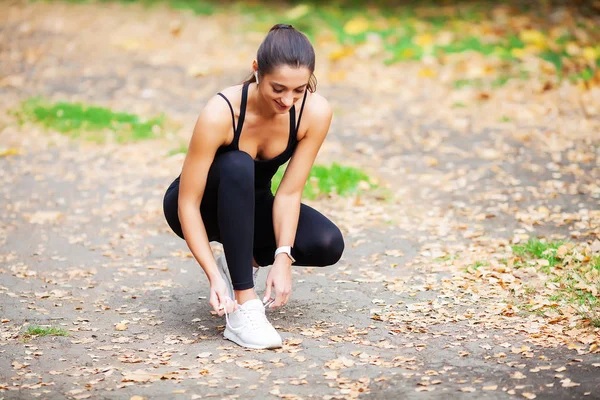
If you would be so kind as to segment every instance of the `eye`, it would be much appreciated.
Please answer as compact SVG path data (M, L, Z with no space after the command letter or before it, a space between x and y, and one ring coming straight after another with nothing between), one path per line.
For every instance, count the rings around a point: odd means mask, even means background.
M280 90L273 88L273 91L276 93L282 93L283 91L284 90Z
M300 94L304 93L305 89L300 89L298 90L295 91Z

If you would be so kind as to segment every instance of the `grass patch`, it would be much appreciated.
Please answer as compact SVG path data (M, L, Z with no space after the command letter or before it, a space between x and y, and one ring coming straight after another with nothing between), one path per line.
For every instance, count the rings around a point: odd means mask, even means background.
M358 192L363 189L371 189L376 187L365 173L358 169L333 163L329 167L321 165L316 165L312 168L303 191L303 197L312 200L320 196L334 194L342 196L347 196ZM277 172L273 178L271 189L275 193L283 178L286 169L282 167Z
M34 98L24 101L20 110L15 113L20 122L30 121L75 138L80 138L100 143L113 140L119 143L129 142L155 138L162 132L165 121L163 116L143 121L138 115L121 112L115 112L106 108L76 103L61 102L51 103L40 98Z
M33 337L54 336L69 336L69 332L64 329L60 328L51 327L33 326L29 326L24 333L24 337L28 339Z
M125 4L139 4L148 8L159 5L163 5L165 4L174 9L189 10L199 15L211 15L215 13L218 7L215 1L189 0L60 0L67 3L79 4L102 3L110 3L119 2Z
M188 150L188 145L183 143L176 148L170 150L167 155L169 157L178 154L186 154Z
M448 261L452 262L460 257L459 256L458 254L446 254L446 255L442 257L438 257L433 260L436 262L448 262Z
M550 273L552 268L562 261L557 256L557 250L565 243L560 241L554 242L548 242L542 241L536 238L530 238L527 243L520 245L516 245L512 247L514 254L521 257L521 260L544 260L547 262L540 262L537 264L541 265L541 270L546 273ZM524 262L519 264L514 264L517 266L523 266Z
M512 246L515 257L514 264L516 268L535 264L539 271L547 275L546 287L539 292L550 303L573 307L586 322L595 327L600 327L600 255L594 254L588 244L581 244L577 245L560 241L552 242L542 241L538 239L530 239L526 244ZM525 297L532 296L538 293L531 292L524 288Z
M535 315L545 317L546 315L546 311L548 310L540 309L534 309L535 304L524 304L519 307L522 309L522 314L527 315Z
M467 266L465 269L465 272L470 273L472 273L478 270L480 267L485 266L489 266L489 263L486 261L476 261L475 264Z

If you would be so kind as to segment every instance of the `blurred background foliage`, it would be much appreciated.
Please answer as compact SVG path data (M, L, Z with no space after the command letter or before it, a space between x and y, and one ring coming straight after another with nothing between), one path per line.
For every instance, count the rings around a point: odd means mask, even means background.
M437 76L436 66L450 64L458 66L459 77L454 82L455 86L501 86L512 79L529 79L531 75L546 77L551 86L566 78L585 87L600 84L600 1L400 1L378 0L371 1L341 0L322 2L312 0L279 2L275 1L141 0L60 0L74 3L105 2L135 3L149 6L164 5L205 15L228 13L247 16L247 24L242 28L265 33L274 23L289 23L304 32L317 44L337 43L327 55L332 62L358 54L363 56L381 58L381 62L388 65L408 61L424 61L432 67L421 70L421 76L433 77ZM489 63L470 63L467 67L459 64L475 54L493 62ZM460 75L460 68L468 69L464 74Z

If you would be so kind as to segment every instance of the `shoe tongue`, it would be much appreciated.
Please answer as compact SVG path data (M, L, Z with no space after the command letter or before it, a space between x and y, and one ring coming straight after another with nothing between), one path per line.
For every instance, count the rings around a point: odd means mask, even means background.
M247 301L241 305L242 308L247 309L260 309L264 308L264 307L262 303L259 299L254 299Z

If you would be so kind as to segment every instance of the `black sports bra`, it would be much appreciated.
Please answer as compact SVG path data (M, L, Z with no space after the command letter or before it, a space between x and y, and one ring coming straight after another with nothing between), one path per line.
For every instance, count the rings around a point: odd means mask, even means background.
M297 125L295 121L295 107L291 107L289 112L290 116L290 124L288 144L285 150L280 154L268 160L255 160L255 188L270 189L271 180L281 165L285 164L291 157L297 145L297 132L300 124L307 95L306 89L302 102ZM218 93L228 104L231 112L234 137L232 141L229 145L219 147L217 151L216 156L232 150L239 150L239 141L245 117L248 93L249 82L245 82L243 86L239 117L237 127L235 124L235 117L232 105L228 99L222 93Z

